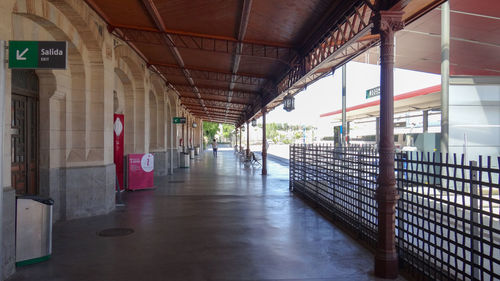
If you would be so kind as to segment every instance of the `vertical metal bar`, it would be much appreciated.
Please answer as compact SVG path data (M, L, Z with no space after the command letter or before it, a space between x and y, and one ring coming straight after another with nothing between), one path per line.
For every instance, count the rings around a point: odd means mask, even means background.
M471 235L471 262L472 274L473 280L480 280L480 268L477 267L480 265L480 256L476 253L480 251L480 240L476 238L480 233L479 229L481 212L480 211L480 202L479 204L480 196L479 185L477 184L478 172L477 168L478 164L477 161L470 161L470 193L471 215L471 229L470 227Z
M394 117L394 36L396 31L402 29L404 25L402 19L403 11L379 11L377 26L380 32L381 40L381 78L380 83L381 87L380 106L380 135L379 152L380 156L379 167L378 187L376 191L378 226L377 245L375 259L375 276L385 278L396 278L398 275L398 262L397 253L395 247L395 206L398 198L397 194L396 183L394 172L394 131L393 127Z
M246 138L247 145L246 154L247 160L250 154L249 140L250 132L249 126L249 122L247 121L246 125L247 133L247 140Z
M261 109L262 115L262 123L263 121L262 130L262 175L267 175L267 147L266 128L266 109L265 107Z
M346 64L345 64L343 65L342 66L342 123L341 138L342 138L340 143L342 146L346 146L346 142L345 138L347 130L346 115Z
M376 134L375 136L376 140L376 144L378 145L380 141L380 117L376 117L375 123L376 129Z
M358 238L362 238L362 230L363 220L362 216L363 206L363 196L362 177L362 167L363 169L362 162L362 147L358 147L357 150L357 172L356 170L357 178L357 183L358 187L357 188L358 192L357 197L358 203L357 201L358 213Z
M423 133L427 133L428 131L428 116L429 110L424 110L423 113Z
M3 229L3 182L4 178L3 167L3 160L4 156L3 152L4 140L4 107L6 92L6 58L5 54L6 50L6 42L0 39L0 159L0 222L0 253L3 253L3 235L2 237ZM0 254L0 281L3 277L3 254Z
M450 9L449 2L447 1L441 5L441 123L440 146L440 150L443 154L448 153L449 133L449 77L450 55Z
M242 129L240 126L240 128L239 132L240 130L239 140L240 140L239 144L240 144L239 148L240 154L242 151L242 147L243 149L242 142Z

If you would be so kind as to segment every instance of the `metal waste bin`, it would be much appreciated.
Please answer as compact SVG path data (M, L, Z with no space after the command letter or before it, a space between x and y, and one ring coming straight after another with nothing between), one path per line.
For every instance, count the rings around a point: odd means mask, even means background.
M200 153L200 147L195 147L195 156L198 156Z
M189 152L190 156L190 159L194 159L195 153L193 148L191 148Z
M47 198L35 196L18 196L16 202L16 265L21 266L40 262L50 258L52 245L52 226L53 206L54 202L51 198Z
M189 168L190 166L190 160L189 153L181 152L180 155L180 167L183 168Z

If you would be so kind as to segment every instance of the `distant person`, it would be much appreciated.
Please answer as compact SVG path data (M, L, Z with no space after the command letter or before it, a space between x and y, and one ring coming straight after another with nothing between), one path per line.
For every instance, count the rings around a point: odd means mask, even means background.
M214 137L212 144L213 153L214 157L217 157L217 142L215 138Z

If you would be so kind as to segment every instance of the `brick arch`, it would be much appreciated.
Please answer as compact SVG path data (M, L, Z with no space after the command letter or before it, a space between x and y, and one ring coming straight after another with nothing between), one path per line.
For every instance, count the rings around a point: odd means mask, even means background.
M66 127L67 162L77 166L91 165L105 161L103 152L104 146L104 101L103 97L104 87L104 70L101 49L102 45L93 35L93 31L87 26L93 26L85 22L86 17L82 17L72 6L61 1L33 0L18 0L13 6L13 17L19 16L29 19L49 33L57 40L64 40L68 42L68 59L69 69L68 73L70 88L66 87L66 109L68 116ZM24 39L34 39L30 37Z
M118 69L119 71L130 83L133 95L134 96L126 95L126 107L133 116L128 115L133 119L129 119L125 116L126 121L126 126L130 127L133 123L133 149L129 147L128 152L130 153L134 152L138 153L142 153L146 152L148 139L146 133L146 120L150 117L146 115L146 101L149 101L149 96L145 94L144 72L141 66L142 63L140 59L128 46L121 45L114 48L115 60L115 74Z

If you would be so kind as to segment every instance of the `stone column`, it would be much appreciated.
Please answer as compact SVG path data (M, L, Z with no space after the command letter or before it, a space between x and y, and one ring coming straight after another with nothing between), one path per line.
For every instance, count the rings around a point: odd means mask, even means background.
M381 37L381 78L380 83L381 87L380 108L380 134L379 153L380 157L379 168L378 186L375 197L378 204L378 233L377 246L375 258L375 276L383 278L396 278L398 275L398 260L395 245L395 209L398 198L398 193L396 188L394 154L394 131L393 127L394 113L393 73L394 63L394 33L404 27L404 22L402 21L403 11L380 11L375 20L375 31L379 32Z
M240 153L242 149L242 128L240 128L240 133L239 137L240 143L239 141L240 144L239 149Z
M263 120L262 129L262 175L267 175L267 147L266 128L266 109L265 107L261 109L262 115L262 122Z

